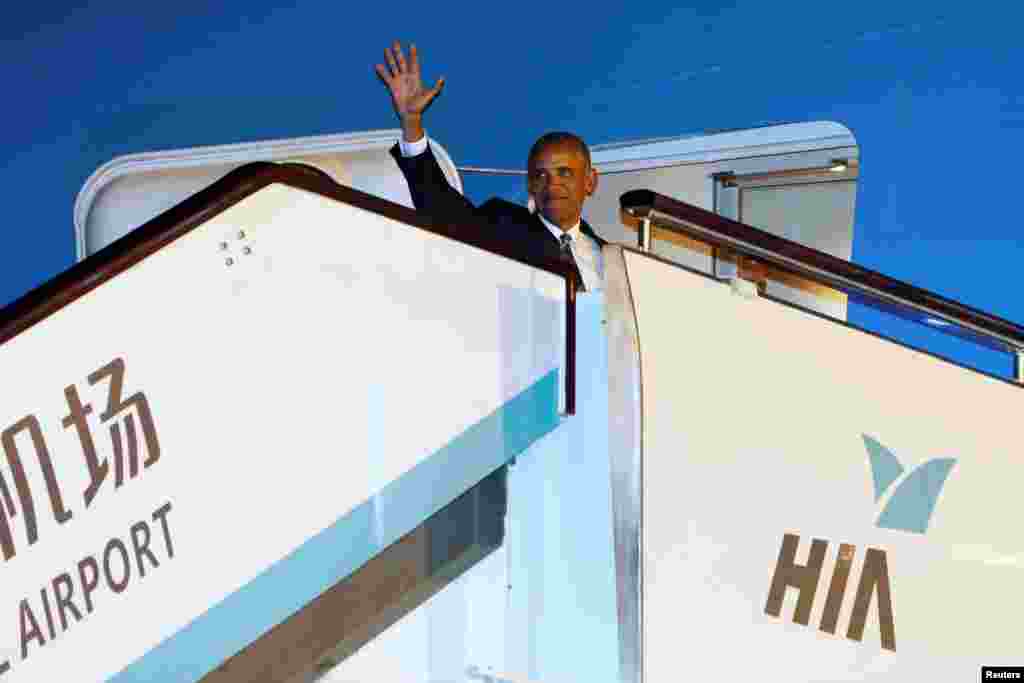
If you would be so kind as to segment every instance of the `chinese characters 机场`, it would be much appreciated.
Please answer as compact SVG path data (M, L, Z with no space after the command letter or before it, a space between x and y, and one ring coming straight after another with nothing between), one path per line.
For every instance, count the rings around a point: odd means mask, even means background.
M160 459L160 449L151 408L144 393L139 391L127 397L123 395L125 364L123 358L116 358L87 376L90 387L106 383L108 400L99 413L99 419L110 438L112 456L101 458L98 454L96 442L87 418L95 409L90 403L83 403L77 386L71 383L64 391L69 413L61 420L64 429L74 429L81 447L83 462L89 476L89 484L82 493L86 509L92 504L100 490L109 480L113 468L113 489L119 488L128 480L154 464ZM6 428L0 436L13 488L8 481L7 473L0 471L0 550L6 562L16 555L12 523L19 514L24 524L28 546L38 541L37 508L34 497L43 493L31 488L25 467L38 465L45 483L45 491L56 523L63 524L72 518L72 512L68 509L39 420L35 415L29 414ZM24 452L29 442L33 453ZM140 453L140 446L144 447L144 460Z

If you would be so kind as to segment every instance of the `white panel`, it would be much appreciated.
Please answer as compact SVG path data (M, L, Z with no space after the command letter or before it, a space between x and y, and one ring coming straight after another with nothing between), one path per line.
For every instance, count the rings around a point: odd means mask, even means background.
M18 508L11 522L17 554L4 564L0 606L0 659L12 665L4 681L105 680L175 633L509 400L559 367L563 352L556 328L564 286L560 278L308 192L272 184L4 344L0 358L0 376L24 378L0 400L0 426L10 426L28 414L37 415L71 519L58 525L51 513L42 474L28 440L18 439L39 522L39 542L28 546L23 512L9 466L0 470ZM101 458L111 458L111 441L100 415L107 403L106 381L90 387L87 376L116 357L125 360L124 397L143 391L151 407L161 450L161 459L115 490L112 471L88 509L81 495L90 481L75 430L62 427L66 387L74 385L93 409L87 418ZM127 538L132 523L150 519L154 552L164 549L153 512L168 500L174 504L167 518L175 554L141 578L134 572L125 592L114 595L101 580L94 610L50 640L39 590L64 571L74 575L81 558L98 553L112 537ZM30 600L47 645L32 640L23 661L17 608L23 598ZM74 598L82 607L81 587L76 578Z
M607 351L604 330L605 299L602 292L581 293L577 300L577 413L518 456L508 471L508 504L505 541L501 548L325 675L322 683L544 683L550 681L619 682L614 573L609 492Z
M734 295L728 286L635 253L625 255L638 320L643 388L643 531L645 680L851 681L856 680L977 680L981 665L1020 662L1019 616L1024 608L1024 543L1019 528L1022 474L1018 425L1024 402L1021 388L772 302ZM788 588L779 618L766 614L766 605L783 538L786 533L800 536L795 563L806 564L812 538L829 542L808 625L792 623L798 590ZM934 458L956 458L925 533L878 526L877 519L911 471ZM868 547L885 552L894 613L895 651L882 647L877 593L872 596L862 640L845 637ZM856 546L834 636L820 628L840 543ZM876 502L864 434L893 452L905 470ZM903 501L912 507L923 504L920 487Z
M592 146L592 157L600 175L597 191L586 203L584 218L607 240L633 247L637 245L637 229L622 222L620 197L630 190L645 189L736 219L736 208L715 198L715 175L721 173L745 175L771 173L788 170L827 167L836 158L857 158L859 153L854 136L844 125L821 121L766 126L757 128L646 141L607 144ZM650 253L701 272L711 273L714 266L710 247L691 240L680 239L654 226ZM806 245L832 253L838 248L848 260L853 231L852 201L830 220L836 230L824 234L818 229L804 231L800 239ZM845 319L845 301L830 301L776 282L768 284L768 292L781 298ZM743 220L749 224L758 225L756 221Z
M437 681L471 682L475 676L508 671L505 661L505 616L507 596L507 549L499 548L412 612L405 616L318 679L318 683L433 683Z
M81 260L211 184L238 166L255 161L294 162L316 166L340 184L411 207L412 201L404 178L388 151L401 134L401 130L381 130L173 150L127 155L116 158L97 169L84 184L75 202L74 213L77 258ZM431 139L431 146L448 182L458 190L462 190L461 180L452 160L441 145Z
M685 163L708 163L745 157L764 156L824 149L856 146L854 135L842 124L826 121L815 121L764 126L755 128L667 138L595 145L591 148L593 161L603 170L614 171L633 170Z
M607 326L609 418L608 423L608 445L615 558L620 677L620 683L637 683L641 682L641 561L642 435L641 374L638 337L633 299L627 274L623 249L608 244L604 249L608 305Z
M798 185L755 187L742 189L741 222L796 242L813 245L816 249L849 261L852 254L852 231L856 186L856 181L807 183Z

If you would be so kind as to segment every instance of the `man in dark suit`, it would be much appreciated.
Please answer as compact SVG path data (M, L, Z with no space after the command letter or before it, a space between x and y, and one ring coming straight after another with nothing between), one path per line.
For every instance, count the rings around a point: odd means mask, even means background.
M439 79L434 88L428 89L422 84L416 46L411 46L408 62L397 42L385 50L387 65L378 64L375 70L388 88L403 131L403 137L390 151L406 178L416 208L442 219L491 226L496 239L508 239L533 255L570 261L576 266L584 290L591 291L602 289L603 273L601 250L605 243L582 218L582 203L596 190L598 175L592 167L588 147L578 136L564 132L548 133L537 140L528 154L527 188L536 212L496 197L477 207L449 185L428 144L422 122L424 112L441 90L444 79Z

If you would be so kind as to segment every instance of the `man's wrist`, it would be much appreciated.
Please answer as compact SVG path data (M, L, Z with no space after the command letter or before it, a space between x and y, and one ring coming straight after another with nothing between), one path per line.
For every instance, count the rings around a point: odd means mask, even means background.
M427 148L427 138L420 119L418 118L413 122L403 118L402 122L403 136L398 141L401 154L405 157L412 157L417 156L425 152Z
M407 142L411 143L419 141L424 135L424 130L422 124L422 117L419 115L400 116L401 125L403 132L403 139Z
M414 157L424 153L427 148L427 139L425 134L421 139L413 142L409 142L404 139L399 139L398 143L400 151L403 157Z

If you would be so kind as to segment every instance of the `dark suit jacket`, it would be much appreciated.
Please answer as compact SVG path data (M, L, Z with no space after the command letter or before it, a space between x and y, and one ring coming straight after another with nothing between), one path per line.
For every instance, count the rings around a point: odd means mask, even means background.
M416 208L434 218L492 230L491 237L525 251L528 255L547 260L565 260L557 240L537 216L524 207L498 198L492 198L478 208L448 184L443 172L429 146L424 153L414 157L403 157L397 143L390 151L406 179ZM607 242L599 237L586 222L581 220L580 231L594 239L600 248ZM582 289L582 281L577 270L578 281Z

